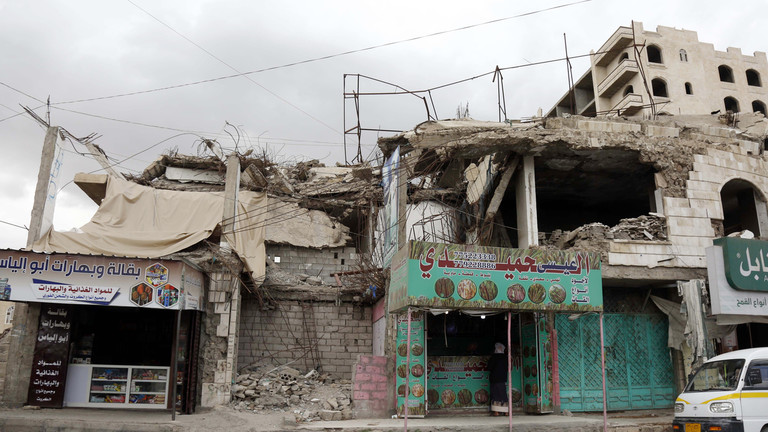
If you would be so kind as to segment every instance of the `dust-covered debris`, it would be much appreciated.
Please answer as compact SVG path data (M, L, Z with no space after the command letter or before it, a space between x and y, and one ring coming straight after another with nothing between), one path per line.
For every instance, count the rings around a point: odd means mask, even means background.
M667 228L666 219L662 216L654 214L642 215L636 218L629 218L621 219L617 225L610 227L601 223L593 223L581 226L571 231L556 230L542 240L542 246L562 250L575 249L607 252L608 248L607 240L657 241L667 240Z
M334 380L330 375L318 373L315 369L305 373L287 366L275 367L267 363L250 366L237 376L236 382L232 389L232 407L237 410L258 413L277 411L288 413L294 417L296 422L307 422L319 420L345 420L354 418L351 390L351 380Z

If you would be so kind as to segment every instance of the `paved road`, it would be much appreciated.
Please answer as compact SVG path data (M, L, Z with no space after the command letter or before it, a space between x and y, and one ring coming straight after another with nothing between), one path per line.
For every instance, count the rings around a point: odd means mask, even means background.
M169 413L164 411L89 409L54 409L38 410L10 409L0 410L0 432L204 432L338 431L343 432L376 432L405 431L403 419L361 419L342 421L324 421L296 424L284 420L289 414L280 412L261 414L242 412L223 407L191 415L179 415L173 422ZM548 415L513 416L513 430L521 432L594 432L602 431L603 425L602 415L591 414L574 416ZM509 431L507 418L473 415L457 416L434 416L424 419L408 419L408 430L414 432L461 431L484 432ZM672 410L659 411L639 411L609 414L609 432L671 432Z

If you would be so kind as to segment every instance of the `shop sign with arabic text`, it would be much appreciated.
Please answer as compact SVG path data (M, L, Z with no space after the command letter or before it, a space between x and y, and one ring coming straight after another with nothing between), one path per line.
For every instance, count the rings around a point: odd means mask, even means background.
M65 304L85 304L90 305L136 307L158 309L201 309L203 292L203 273L180 261L59 254L46 254L27 251L1 251L0 256L0 300Z
M576 251L509 249L483 246L446 244L411 241L393 258L389 296L389 310L393 312L408 306L415 306L435 308L509 310L523 310L540 311L544 310L581 312L602 310L603 304L601 266L599 253Z
M714 244L722 247L723 252L725 273L726 279L732 288L743 291L768 291L768 242L758 240L727 237L714 240Z

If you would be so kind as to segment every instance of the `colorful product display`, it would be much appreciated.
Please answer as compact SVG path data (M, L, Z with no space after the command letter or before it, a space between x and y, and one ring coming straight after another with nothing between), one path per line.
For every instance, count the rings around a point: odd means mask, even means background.
M553 412L553 373L552 369L553 360L548 321L545 314L535 314L534 322L523 324L522 329L522 339L523 395L525 413L539 414Z
M120 404L153 405L158 408L165 408L168 385L168 368L164 367L106 367L94 366L91 371L90 393L87 401L92 404Z
M490 392L489 373L487 364L489 357L485 356L441 356L428 358L428 386L427 399L429 409L462 408L481 408L487 410L490 402ZM512 386L512 406L521 406L521 380L520 376L521 368L513 365L511 372Z
M404 416L406 400L408 408L408 415L423 417L426 413L426 400L425 336L424 315L419 312L413 312L411 318L410 347L408 343L408 325L407 314L403 314L398 317L397 348L396 364L397 412L399 416Z

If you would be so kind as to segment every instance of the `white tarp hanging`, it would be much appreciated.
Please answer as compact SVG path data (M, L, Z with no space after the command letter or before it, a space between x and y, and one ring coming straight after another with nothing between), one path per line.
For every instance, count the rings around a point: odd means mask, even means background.
M686 339L685 332L688 321L687 312L683 310L682 304L655 296L650 297L660 310L668 316L669 325L668 338L668 347L680 350ZM735 329L733 323L720 321L720 317L716 320L710 317L703 320L705 324L708 339L716 339L724 337Z
M115 255L115 256L157 258L177 252L208 238L222 221L224 198L223 193L160 190L140 185L111 176L107 180L106 195L92 219L77 232L60 232L49 230L31 248L37 252ZM267 194L241 190L238 194L239 203L233 239L227 236L227 240L257 281L263 280L265 272L265 256L264 237Z
M687 320L684 332L688 345L693 351L696 357L704 359L711 357L709 347L708 337L704 319L701 294L704 287L704 280L692 280L686 282L682 281L678 281L678 292L683 298L682 309L683 313L687 316Z
M668 316L669 327L668 334L668 347L680 350L685 340L684 334L686 325L686 318L681 312L681 304L655 296L651 295L651 298L658 308Z

